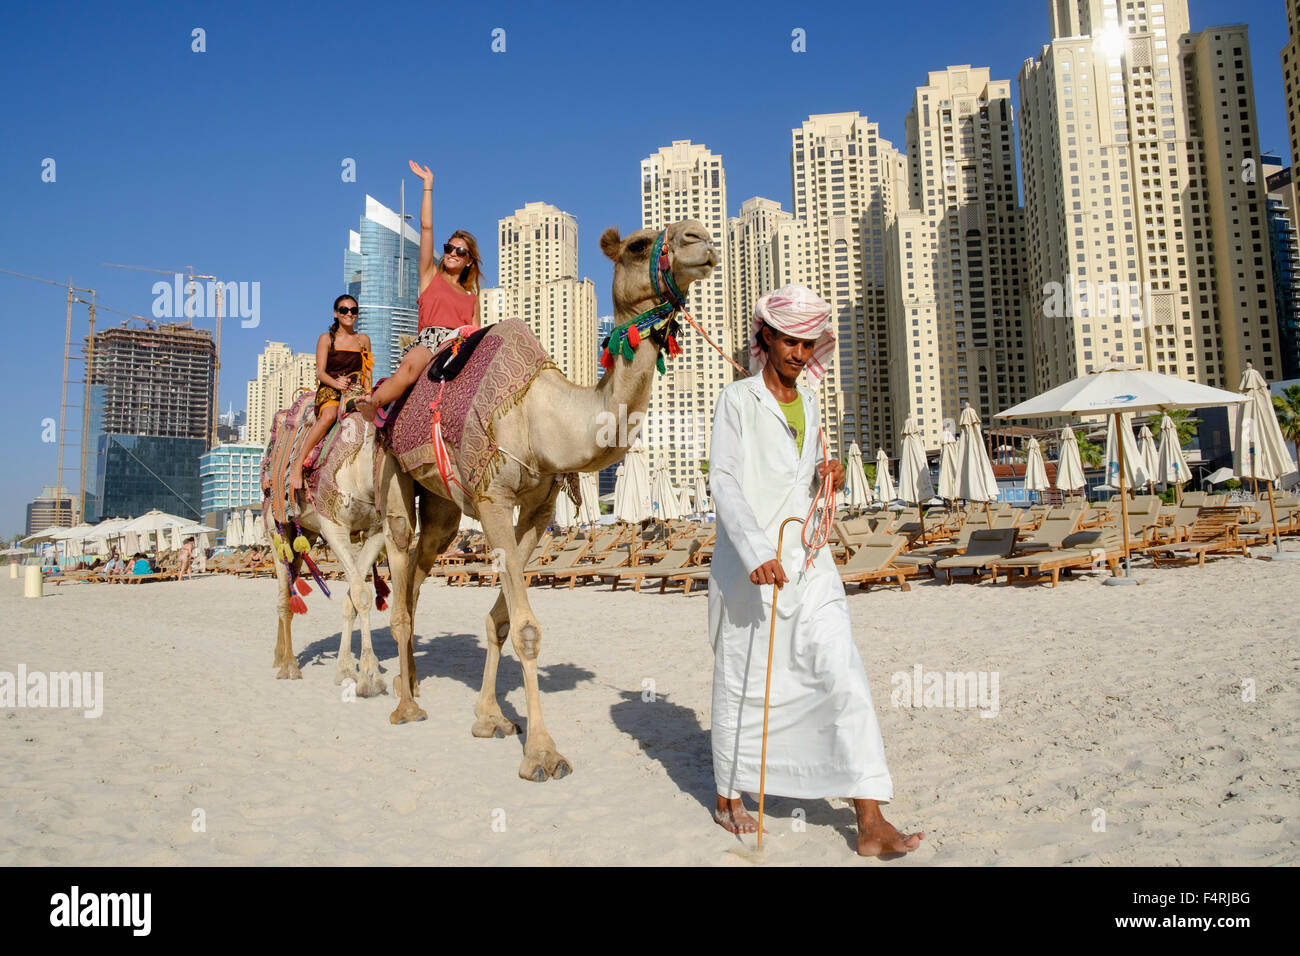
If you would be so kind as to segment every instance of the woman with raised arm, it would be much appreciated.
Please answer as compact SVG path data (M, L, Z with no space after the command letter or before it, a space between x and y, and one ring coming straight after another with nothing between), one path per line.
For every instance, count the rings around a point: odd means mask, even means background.
M442 258L435 262L434 249L432 203L433 175L429 168L410 161L410 167L424 182L421 210L420 268L418 304L418 332L416 340L407 348L399 368L367 397L357 399L356 407L368 421L373 421L377 411L403 395L429 365L437 348L464 327L477 328L481 323L479 301L481 266L476 240L465 230L456 230L444 245Z
M293 464L290 476L290 487L297 490L303 488L303 464L313 448L324 438L337 419L342 392L355 382L365 389L369 388L373 362L371 343L368 336L354 331L360 309L354 296L344 294L335 299L334 306L334 320L329 330L318 338L316 353L317 376L319 383L315 400L316 420Z

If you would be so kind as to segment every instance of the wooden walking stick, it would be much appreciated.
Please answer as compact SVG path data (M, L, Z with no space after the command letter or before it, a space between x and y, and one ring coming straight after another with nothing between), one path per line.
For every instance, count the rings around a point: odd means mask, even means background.
M779 586L774 583L773 588L771 620L769 632L769 645L767 659L766 681L763 714L758 817L758 833L757 848L762 849L765 787L766 754L770 699L771 671L774 648L774 637L776 617L776 605ZM785 526L793 521L801 523L804 519L792 516L784 520L778 529L777 560L781 560L783 535Z

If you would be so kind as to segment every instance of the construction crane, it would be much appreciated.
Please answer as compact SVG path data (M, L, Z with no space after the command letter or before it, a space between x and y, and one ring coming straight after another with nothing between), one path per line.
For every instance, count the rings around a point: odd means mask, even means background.
M187 294L191 294L196 280L204 280L216 283L215 294L215 343L211 423L210 424L210 447L218 444L220 361L223 308L223 286L216 276L195 274L192 266L186 266L185 272L188 276L186 286ZM175 276L181 275L181 270L162 270L141 266L111 263L103 263L104 266ZM190 324L191 316L187 315L185 324Z

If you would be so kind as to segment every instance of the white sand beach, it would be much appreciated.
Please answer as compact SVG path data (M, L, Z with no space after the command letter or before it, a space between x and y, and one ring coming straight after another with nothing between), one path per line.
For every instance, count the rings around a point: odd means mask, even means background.
M94 720L73 709L5 708L0 716L0 863L11 865L441 864L944 865L1271 865L1300 863L1300 699L1296 617L1300 564L1226 558L1198 568L1137 569L1142 588L1103 588L1097 576L1032 587L931 583L850 596L856 638L870 678L897 795L885 813L898 827L928 832L918 852L897 861L860 860L853 852L854 814L842 801L769 800L769 836L762 860L709 819L714 792L708 734L712 661L704 595L610 593L607 586L531 592L543 626L542 687L548 728L576 770L569 778L537 785L517 778L521 738L478 740L469 733L483 659L483 619L496 591L429 583L418 610L416 655L425 723L390 726L393 695L346 703L334 681L340 609L314 593L295 627L302 681L274 679L274 580L220 576L139 586L71 584L24 600L20 581L0 576L0 671L103 671L103 714ZM998 673L997 715L966 707L903 708L892 704L891 674L922 671ZM520 669L508 653L499 679L505 713L522 723ZM397 665L386 613L373 613L376 647L390 684Z

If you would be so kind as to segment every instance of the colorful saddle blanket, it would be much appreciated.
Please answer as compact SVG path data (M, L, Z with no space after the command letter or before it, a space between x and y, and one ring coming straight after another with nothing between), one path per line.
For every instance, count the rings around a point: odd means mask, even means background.
M293 461L316 420L313 391L299 396L289 408L276 412L267 449L262 461L261 482L263 492L269 495L276 520L283 522L299 509L289 495L288 480ZM305 487L318 512L333 520L338 520L337 509L346 496L341 494L335 481L338 469L357 454L365 443L367 428L365 421L358 413L344 415L304 460Z
M509 319L488 327L479 335L475 346L448 382L436 382L423 374L390 417L385 439L406 473L437 462L432 436L433 411L430 406L441 396L439 406L442 435L458 475L469 492L480 499L504 458L494 440L493 425L499 417L523 399L534 379L545 368L557 369L528 326L522 320Z

